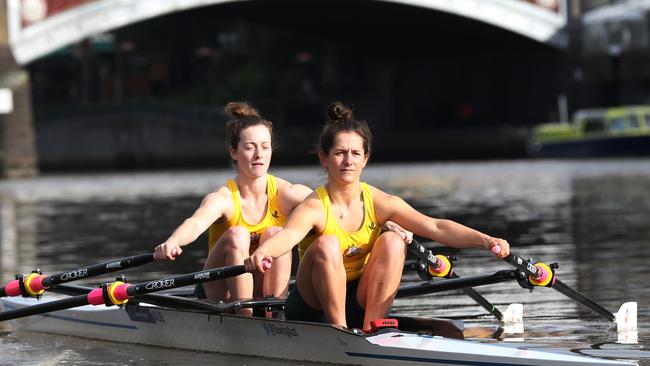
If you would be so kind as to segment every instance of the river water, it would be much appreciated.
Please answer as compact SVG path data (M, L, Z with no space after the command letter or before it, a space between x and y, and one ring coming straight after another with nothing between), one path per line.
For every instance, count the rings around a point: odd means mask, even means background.
M515 253L549 263L559 262L558 278L613 312L625 301L638 301L638 342L620 339L607 321L552 289L536 288L532 293L511 282L476 289L503 311L509 303L524 304L524 334L498 334L496 321L460 291L396 300L394 312L412 315L464 318L473 338L485 342L505 343L543 349L580 352L597 356L634 361L643 366L650 366L650 309L650 293L646 283L650 275L650 159L607 160L533 160L399 164L369 164L364 173L364 180L382 189L401 196L422 212L432 216L454 220L509 241ZM168 236L198 205L203 195L221 184L232 175L232 169L217 170L99 174L49 175L35 179L0 181L0 285L11 280L14 273L27 273L36 267L48 274L148 251ZM165 365L186 364L281 365L282 362L105 342L25 332L15 332L3 323L0 327L0 365ZM207 250L203 236L175 262L154 263L125 272L131 282L200 270ZM511 267L479 250L450 250L425 240L420 240L438 253L453 254L459 258L455 270L461 276L484 274ZM323 183L326 176L317 167L275 168L273 174L314 187ZM406 271L403 282L417 281L417 274ZM94 279L93 284L114 280L114 275Z

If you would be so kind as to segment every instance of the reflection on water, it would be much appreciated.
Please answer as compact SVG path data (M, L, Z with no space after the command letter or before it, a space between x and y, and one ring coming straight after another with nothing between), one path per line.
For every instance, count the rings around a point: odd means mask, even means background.
M557 277L614 312L624 301L637 301L639 305L639 344L616 344L617 337L610 324L552 289L538 288L531 293L515 283L505 283L479 288L480 293L502 310L510 303L524 303L525 333L514 337L502 334L496 339L482 341L522 343L531 348L574 350L598 356L640 360L640 365L650 366L650 359L647 355L650 293L645 287L649 274L650 246L650 160L583 160L579 161L521 161L503 162L372 165L364 172L364 179L374 185L403 197L422 212L433 216L453 219L509 241L518 254L560 264ZM221 171L41 177L34 180L0 182L0 283L6 283L14 273L26 273L37 267L51 273L151 250L197 207L203 195L220 184L233 173ZM148 347L128 346L130 357L119 356L111 344L70 338L8 333L0 335L0 364L41 364L48 358L43 349L61 349L53 358L69 364L175 364L189 357L185 352L152 350ZM494 320L462 293L451 292L396 301L394 311L414 315L463 317L476 338L492 335L496 329ZM204 235L175 262L155 263L127 271L131 282L199 270L207 252ZM480 250L450 250L427 242L439 252L458 255L456 270L460 276L483 274L509 267ZM278 176L314 187L322 183L325 178L316 167L274 170ZM416 273L404 273L404 282L417 281ZM106 276L93 282L111 281L114 276ZM222 363L238 363L225 358ZM193 359L205 356L192 354Z
M286 365L285 361L280 360L249 358L244 359L237 356L200 352L177 350L126 344L118 344L101 341L62 336L53 336L39 333L21 332L6 335L0 332L0 349L2 353L0 364L9 366L22 365L54 366L63 365L140 365L155 366L178 365L237 365L260 366L281 366ZM292 366L309 365L314 365L298 362L294 362Z

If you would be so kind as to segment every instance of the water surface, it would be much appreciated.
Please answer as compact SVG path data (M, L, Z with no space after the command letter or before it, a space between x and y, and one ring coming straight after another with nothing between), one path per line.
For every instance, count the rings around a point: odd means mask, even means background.
M525 333L496 335L497 327L493 318L462 293L454 292L396 300L394 311L410 315L465 318L467 327L473 329L472 337L482 341L632 360L650 366L648 329L650 325L650 292L646 288L650 270L650 159L612 160L554 160L368 165L363 179L382 189L401 196L424 214L452 219L490 234L507 239L517 254L549 263L559 262L558 277L613 312L625 301L637 301L639 314L638 342L630 344L617 343L617 335L608 322L552 289L538 287L532 293L511 282L476 289L503 311L509 303L524 303ZM26 273L35 268L51 273L149 251L196 209L203 195L220 185L233 173L229 170L45 176L35 179L0 182L0 282L7 283L14 273ZM248 364L275 364L264 360L119 344L24 332L14 332L6 328L0 335L0 364L168 365L186 363ZM131 282L201 270L207 247L203 236L175 262L155 263L125 272ZM456 271L461 276L483 274L510 267L481 250L450 250L424 239L420 240L437 252L457 256ZM314 187L324 182L325 175L315 167L274 169L275 175ZM416 273L405 272L403 282L418 281ZM115 279L113 275L95 279L92 284Z

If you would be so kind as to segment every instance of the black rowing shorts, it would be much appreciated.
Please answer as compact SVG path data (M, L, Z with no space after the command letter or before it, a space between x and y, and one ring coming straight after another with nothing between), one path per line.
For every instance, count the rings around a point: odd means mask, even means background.
M322 311L311 308L304 300L298 290L296 285L288 296L285 303L285 318L288 320L309 321L313 322L328 323L324 313ZM346 289L346 321L348 328L362 328L365 314L365 310L360 306L356 300L356 291L358 286L359 280L347 282Z

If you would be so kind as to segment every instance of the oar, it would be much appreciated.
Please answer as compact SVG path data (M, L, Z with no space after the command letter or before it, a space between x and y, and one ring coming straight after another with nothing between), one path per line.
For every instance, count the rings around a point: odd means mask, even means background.
M551 266L541 262L536 263L531 260L526 260L511 252L504 260L529 276L528 281L532 286L540 286L551 287L570 298L582 304L611 321L615 321L615 315L594 301L568 286L559 280L555 274Z
M451 262L448 258L442 255L434 255L430 250L426 248L415 239L413 239L408 245L409 250L426 263L426 274L430 277L443 277L452 279L460 277L453 271ZM462 291L485 309L491 314L496 317L499 321L503 321L503 315L497 308L484 297L471 287L463 287Z
M117 281L95 289L86 294L60 300L57 300L23 308L5 311L0 314L0 321L4 321L18 318L87 305L123 305L131 298L136 296L205 282L237 276L246 273L245 267L241 265L234 265L196 272L163 279L133 284ZM270 262L265 262L265 267L270 268Z
M129 299L129 303L135 303L143 302L164 307L170 307L184 309L204 309L222 313L231 312L243 308L276 308L284 306L285 298L268 297L237 300L227 302L219 301L207 301L188 296L192 294L191 288L187 291L182 290L172 291L165 293L150 293L142 295L138 295L133 298ZM76 295L86 294L94 288L86 286L62 284L52 289L52 292L73 296Z
M532 289L535 286L544 286L553 288L559 292L572 299L602 316L608 320L616 324L619 335L623 332L637 332L637 306L636 302L630 302L624 303L616 314L611 312L591 299L566 285L557 278L554 270L558 265L548 265L544 263L525 259L516 255L511 252L504 260L515 267L524 274L524 277L528 276L527 281L528 287ZM493 248L498 253L498 250Z
M49 276L43 275L37 270L26 276L21 275L17 275L15 280L12 280L0 289L0 297L21 295L25 297L38 297L46 290L51 287L64 283L89 277L117 271L145 264L153 261L153 253L137 255L79 268Z

